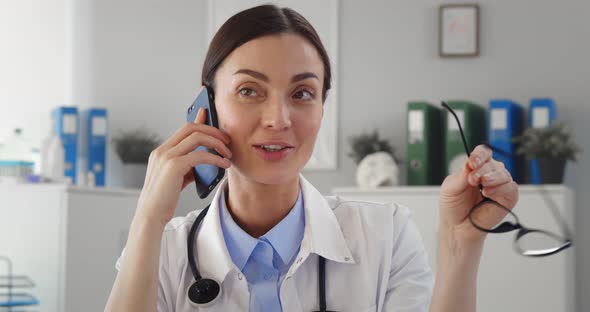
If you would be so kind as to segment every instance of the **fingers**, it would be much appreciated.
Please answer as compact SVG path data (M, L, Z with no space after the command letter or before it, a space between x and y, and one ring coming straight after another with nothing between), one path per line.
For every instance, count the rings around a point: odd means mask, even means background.
M194 121L194 123L199 124L205 124L206 120L206 109L200 107L197 113L196 118Z
M477 186L481 184L485 187L491 187L503 184L512 181L512 177L502 162L497 161L491 158L489 161L485 163L475 170L469 173L468 178L469 184L473 186Z
M503 163L492 158L492 151L484 145L480 145L475 148L470 157L468 163L472 170L467 177L468 183L473 186L483 185L482 195L489 198L510 209L514 207L518 200L518 184L514 182L510 173L505 167ZM479 209L484 212L487 209Z
M193 171L188 171L190 172L186 173L183 179L183 183L182 188L183 190L185 187L193 182L194 182L194 176L192 172Z
M198 113L196 118L195 123L187 123L182 127L175 132L172 136L161 145L162 150L167 150L175 146L188 136L197 131L201 132L208 135L213 136L222 141L226 144L230 144L231 140L229 136L218 129L204 124L206 115L205 110L201 108Z
M481 203L482 206L477 208L473 213L472 217L474 221L477 224L485 228L492 228L498 224L506 215L507 211L501 208L500 205L511 211L515 206L518 200L518 185L513 181L512 181L492 189L483 189L484 196L485 196L493 200L491 201L486 201ZM493 190L491 195L489 190Z
M476 170L477 169L491 159L492 159L492 151L491 149L484 145L479 145L471 152L468 163L472 170Z
M481 184L485 187L487 186L492 187L512 181L512 179L509 173L505 168L503 163L495 160L492 157L493 154L491 149L484 145L478 145L470 155L465 164L463 173L459 174L453 174L447 177L443 183L447 183L452 193L461 193L469 186L478 186Z
M483 188L483 195L495 201L509 209L511 209L515 206L518 201L518 195L519 197L518 188L518 184L511 180L511 181L494 187L488 188Z
M187 154L183 156L169 159L163 163L162 172L164 172L166 176L179 176L183 177L183 186L186 186L187 182L187 175L191 173L193 167L204 164L211 165L226 169L231 166L231 162L227 159L221 157L217 155L204 151L198 151L196 152Z
M175 169L182 170L183 176L187 174L192 167L203 164L207 164L215 166L226 169L230 167L231 163L229 160L205 151L199 151L187 154L183 156L175 158L168 163Z
M167 153L169 157L176 157L184 155L195 150L199 146L203 146L215 149L218 153L226 158L231 158L232 154L228 147L222 141L215 137L204 135L199 132L195 132L190 135L183 140L177 145L170 149Z
M466 163L462 172L456 172L447 176L444 180L442 184L447 193L451 196L459 195L464 193L469 186L468 181L465 177L465 172L468 172L467 164Z

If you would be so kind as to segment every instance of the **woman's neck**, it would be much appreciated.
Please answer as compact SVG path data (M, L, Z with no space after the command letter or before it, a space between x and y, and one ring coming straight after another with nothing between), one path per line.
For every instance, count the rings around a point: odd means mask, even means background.
M295 204L297 200L299 192L299 176L284 184L276 185L263 184L248 179L239 173L228 170L228 187L226 190L226 201L228 210L236 223L246 232L253 237L257 238L265 234L277 224L288 214Z

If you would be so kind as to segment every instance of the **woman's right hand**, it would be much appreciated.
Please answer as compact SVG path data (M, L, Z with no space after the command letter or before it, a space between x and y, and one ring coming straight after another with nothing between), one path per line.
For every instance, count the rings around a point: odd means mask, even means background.
M181 191L194 180L192 169L195 165L208 164L227 169L231 164L229 160L232 155L227 145L231 142L229 136L218 129L205 124L206 118L205 109L200 108L194 123L188 123L182 127L172 136L150 154L144 185L140 195L134 219L140 219L147 222L158 222L162 227L171 220L174 215ZM226 158L204 151L192 152L199 146L203 146L215 150Z

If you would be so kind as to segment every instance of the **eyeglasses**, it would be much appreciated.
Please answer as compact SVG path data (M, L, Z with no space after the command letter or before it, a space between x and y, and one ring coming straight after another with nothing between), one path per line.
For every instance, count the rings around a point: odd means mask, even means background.
M521 224L516 214L506 207L491 199L482 194L483 187L480 183L479 188L483 200L473 207L469 214L469 219L474 227L483 232L496 234L509 232L517 230L513 245L515 250L522 255L533 257L541 257L555 254L572 246L573 244L572 237L567 225L559 213L557 206L551 197L544 188L540 185L539 190L545 202L550 208L554 217L559 223L565 236L561 236L545 230L528 228ZM488 207L485 209L500 209L507 213L506 217L497 225L493 227L486 225L479 224L473 216L475 211L484 206ZM461 124L453 109L444 102L442 102L442 106L448 110L454 117L457 123L466 153L468 157L471 155L465 138ZM497 153L510 156L509 154L484 142L481 143L485 145Z

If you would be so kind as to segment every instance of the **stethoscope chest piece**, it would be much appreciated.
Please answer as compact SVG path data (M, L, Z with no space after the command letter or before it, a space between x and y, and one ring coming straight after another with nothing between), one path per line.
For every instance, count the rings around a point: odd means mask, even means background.
M204 307L208 306L214 302L220 297L221 293L221 289L220 285L217 281L210 279L206 278L202 278L197 280L191 285L187 291L187 296L191 305L195 307Z

